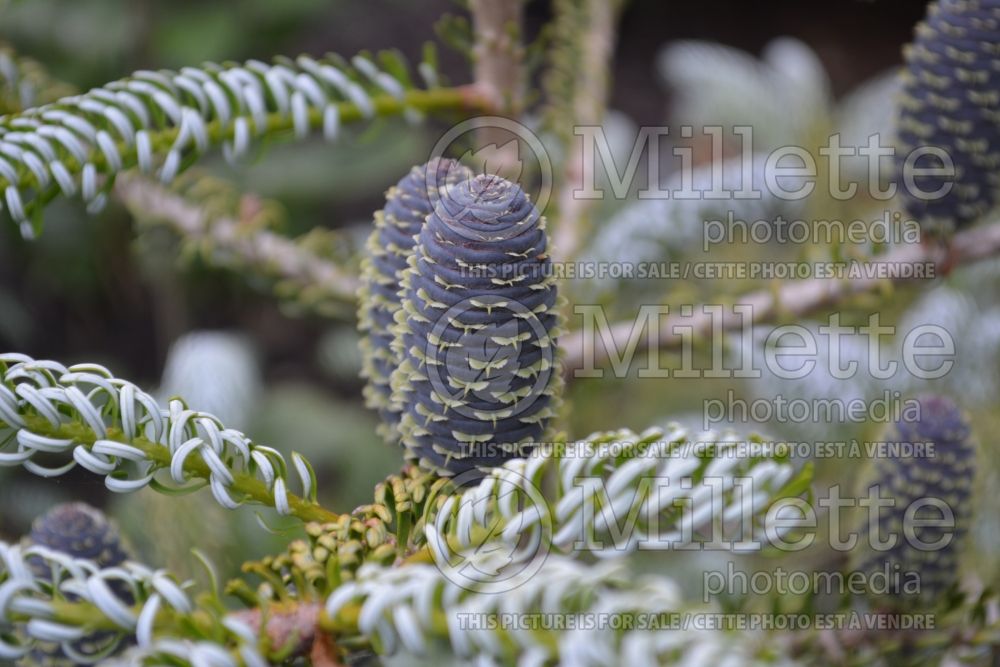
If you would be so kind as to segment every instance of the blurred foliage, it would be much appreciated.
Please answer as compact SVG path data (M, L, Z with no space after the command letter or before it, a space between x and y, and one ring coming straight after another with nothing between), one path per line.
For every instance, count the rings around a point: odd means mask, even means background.
M356 373L356 337L329 337L330 324L316 317L287 318L271 297L238 276L181 257L178 239L161 229L134 226L121 208L114 205L97 217L87 215L77 201L58 201L47 210L46 233L33 243L24 242L9 224L0 225L0 347L73 360L94 359L151 387L159 386L171 343L186 332L204 328L242 331L258 365L249 370L264 382L252 405L242 406L253 416L243 427L272 442L276 433L298 432L298 442L280 444L305 452L319 469L331 507L350 508L370 498L371 486L398 467L398 455L375 438L373 417L362 408ZM65 0L5 3L0 36L23 54L32 54L51 74L84 90L140 68L180 67L208 60L266 59L280 53L351 51L395 45L417 58L422 42L433 37L432 21L408 22L405 30L386 35L380 14L394 13L403 22L420 10L392 0L373 15L348 2L246 0L235 16L232 3L102 0L82 4ZM283 233L297 236L317 227L342 228L360 244L392 174L401 173L428 153L434 130L378 122L366 130L342 133L335 153L321 142L257 147L251 159L234 168L220 159L207 161L206 171L258 195L279 199L286 211ZM200 493L179 501L192 509L187 522L170 521L167 506L175 500L148 493L115 500L114 512L143 556L190 574L198 568L186 550L201 542L227 576L247 557L265 553L287 538L254 541L261 531L254 513L227 514ZM75 496L103 505L109 496L100 484L77 475L49 483L0 469L0 497L19 499L0 518L0 537L15 539L44 508ZM160 552L166 544L182 545L174 553ZM454 68L458 59L445 57L442 66ZM243 545L226 554L222 545Z
M260 385L236 407L248 421L238 425L262 441L305 454L316 467L325 505L345 511L370 501L372 485L399 468L399 455L375 436L375 418L361 405L356 336L351 325L307 315L292 318L263 290L194 258L179 259L179 240L161 229L136 227L120 206L91 218L76 201L57 201L47 210L47 233L29 245L11 224L0 225L0 347L68 361L104 362L119 374L171 392L168 355L177 338L194 331L241 331L249 348L242 371ZM54 75L82 91L135 70L296 53L397 46L413 58L433 32L431 18L453 7L445 1L417 5L398 0L359 3L288 0L211 1L35 0L4 4L0 38L42 63ZM639 85L624 72L614 92L615 105L627 110L672 101L656 118L635 118L620 110L604 119L616 160L623 165L639 124L694 119L759 127L760 148L786 143L815 147L815 138L837 128L854 143L871 131L885 131L892 81L877 70L896 65L892 59L872 59L872 71L835 78L824 66L845 64L797 41L783 40L756 54L707 44L683 53L676 44L655 63L648 52L618 67L646 72ZM1000 427L1000 261L956 271L932 290L897 289L880 303L884 323L908 327L938 322L956 334L959 356L955 371L934 385L860 377L836 385L817 373L803 380L654 380L631 377L576 381L568 387L566 431L577 436L613 426L639 428L673 419L698 427L706 398L724 397L729 390L743 400L775 395L877 397L885 391L941 391L957 396L970 412L975 433L989 434ZM413 164L423 161L440 128L377 122L367 129L343 133L336 154L320 142L259 147L248 162L235 167L216 159L205 161L207 172L263 197L280 200L286 212L284 233L297 236L315 228L337 229L357 249L368 234L371 212L381 205L383 191ZM279 551L296 533L271 512L225 512L202 491L180 499L149 493L111 499L100 482L80 473L49 482L0 467L0 538L15 540L46 507L77 497L109 508L143 560L186 576L202 576L189 548L195 545L217 565L222 579L235 575L243 561ZM698 245L702 214L634 199L602 202L589 256L689 260L705 259ZM648 285L581 284L569 286L584 301L604 303L621 317L639 302L696 303L712 296L719 283L649 281ZM999 583L1000 520L981 511L967 561L988 582ZM981 437L980 494L994 498L1000 485L1000 453L991 437ZM755 247L728 246L712 249L710 259L802 258L771 243ZM847 210L819 197L804 203L811 217L871 217L879 212L866 200ZM753 426L781 438L814 440L825 425L769 423ZM856 475L857 461L818 461L820 486ZM706 561L670 554L675 579L695 585ZM836 440L878 438L878 424L839 425ZM873 303L860 298L839 308L847 323L863 322ZM662 44L661 25L649 21L642 35L622 35L623 53L651 33ZM461 58L453 53L443 56L444 71L458 80L468 79ZM662 554L641 554L639 569L662 570ZM749 220L787 211L757 201ZM726 287L730 296L767 284L736 281ZM675 369L681 362L679 351L663 351L661 366ZM529 3L529 18L545 19L547 3ZM796 249L823 258L843 248ZM451 20L444 29L461 42L462 26ZM779 36L779 22L750 41ZM886 351L898 350L899 340L886 339ZM809 554L809 562L822 562L826 554ZM696 361L707 359L707 350L698 348ZM294 443L277 436L295 432ZM825 321L822 312L808 326Z

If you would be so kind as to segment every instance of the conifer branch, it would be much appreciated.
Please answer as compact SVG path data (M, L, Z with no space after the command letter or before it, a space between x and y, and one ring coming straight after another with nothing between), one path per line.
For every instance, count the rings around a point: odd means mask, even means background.
M747 318L729 308L722 315L722 329L728 331L738 331L750 325L771 321L783 315L803 316L825 307L836 305L855 295L877 292L888 287L941 276L953 268L969 265L1000 255L1000 223L993 223L960 231L951 238L947 247L933 244L908 244L897 246L887 254L856 263L846 278L818 278L777 282L774 287L735 297L731 301L752 312L752 318ZM609 343L617 350L625 349L634 327L640 325L635 321L618 321L610 324L606 343L596 345L597 338L606 336L593 331L575 330L562 337L560 343L564 351L564 370L572 377L572 372L609 359ZM678 332L692 331L696 337L711 335L713 326L719 326L718 313L696 305L687 317L674 312L660 319L656 330L646 331L638 339L636 351L646 350L654 340L658 349L668 349L680 345L685 337Z
M252 141L287 136L301 138L319 129L329 141L338 137L342 125L381 116L405 115L415 121L429 113L490 108L480 91L469 87L416 89L397 53L386 53L376 61L361 54L348 63L339 57L282 59L270 64L252 60L242 65L208 65L174 71L139 71L131 77L50 104L0 118L0 189L6 209L28 238L40 233L43 207L58 195L81 195L91 211L102 208L117 175L133 168L167 183L211 148L222 147L231 160L246 154Z
M315 251L313 247L317 231L297 239L291 239L263 227L254 220L225 214L218 215L172 189L140 175L127 174L117 178L114 193L139 220L161 222L177 233L185 244L199 251L202 256L214 264L232 269L249 271L254 275L271 279L282 296L304 307L325 315L350 316L359 284L358 279Z
M104 477L107 489L124 494L148 486L169 492L188 491L208 485L215 499L230 510L248 501L274 507L279 514L296 516L305 521L334 521L338 516L316 504L316 478L309 463L297 453L291 453L291 465L278 450L255 443L241 432L226 428L212 415L188 408L180 399L172 399L164 409L148 394L129 382L114 377L107 369L95 364L80 364L68 367L53 361L37 361L19 353L0 356L0 466L20 466L43 478L61 476L77 466ZM303 495L298 497L289 490L290 467L302 485Z

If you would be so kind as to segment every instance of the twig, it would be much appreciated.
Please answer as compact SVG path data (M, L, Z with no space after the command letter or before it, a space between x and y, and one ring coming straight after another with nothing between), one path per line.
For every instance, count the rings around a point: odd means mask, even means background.
M562 30L574 33L565 37L575 41L574 54L570 63L563 63L561 76L572 76L570 87L572 93L568 105L568 117L557 118L556 122L569 124L569 128L559 128L567 147L557 201L557 220L553 233L553 256L556 261L566 261L576 255L583 235L582 225L593 200L577 198L575 192L584 188L592 179L595 165L585 160L582 142L572 132L572 127L600 125L605 114L608 94L609 70L613 55L616 17L619 3L612 0L584 0L580 2L557 3L557 12L563 15L556 20L563 22Z
M357 277L345 273L337 266L303 247L295 241L266 230L250 230L236 218L211 217L195 203L159 184L142 177L131 175L122 175L116 180L115 193L128 208L139 215L164 221L187 240L197 242L203 241L223 251L219 258L220 264L253 267L263 274L288 283L299 293L308 290L315 299L345 303L354 302L359 284Z
M524 51L522 43L523 0L471 0L469 8L473 18L474 42L473 51L475 88L490 102L497 112L515 119L523 109L525 88ZM491 158L490 168L493 172L512 178L518 177L518 144L506 129L486 124L477 131L477 141L481 147L497 147Z
M473 49L475 82L480 91L496 108L512 115L519 113L523 105L524 91L524 74L523 70L524 50L520 42L523 13L523 0L470 0L470 11L472 15L475 42Z
M782 314L802 316L856 294L872 292L888 284L898 284L929 277L896 272L890 275L901 277L885 278L875 269L868 276L848 279L818 278L784 283L775 289L755 291L739 298L737 302L741 308L749 308L749 315L730 310L710 312L703 308L693 307L689 316L673 313L659 319L659 327L649 327L638 340L636 350L646 350L654 340L659 349L677 347L686 337L710 335L714 326L729 331L770 320ZM888 269L925 263L935 268L933 275L941 275L943 267L971 264L1000 254L1000 222L960 232L952 238L948 249L939 246L914 244L900 246L880 258L871 259L868 266ZM565 353L564 368L571 376L574 371L608 360L610 352L606 345L596 346L596 332L577 330L564 337L560 342ZM638 323L630 320L611 324L602 337L613 341L613 348L620 350L624 348Z

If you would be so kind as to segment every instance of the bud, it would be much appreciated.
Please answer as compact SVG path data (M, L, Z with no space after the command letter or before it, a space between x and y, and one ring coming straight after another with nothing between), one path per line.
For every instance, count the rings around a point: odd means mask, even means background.
M994 207L1000 199L1000 71L997 46L1000 42L1000 4L995 0L940 0L929 5L927 18L917 26L915 40L905 51L906 67L903 73L903 92L898 123L898 169L907 212L931 233L946 233L971 223ZM954 175L921 175L913 178L919 192L911 192L902 178L902 167L910 151L925 146L940 149L948 155L954 166ZM914 163L917 168L936 167L939 163L936 158L926 156ZM930 194L950 185L951 189L936 196Z
M894 606L918 601L929 604L958 582L958 563L963 541L972 517L972 498L976 453L968 422L957 406L945 397L930 395L918 398L919 410L917 419L911 421L901 420L891 427L886 437L887 443L922 446L898 449L914 456L889 456L875 460L874 480L868 488L868 497L892 498L893 506L880 508L875 521L866 520L861 530L855 569L864 573L870 582L874 573L887 573L890 580L886 583L895 590L873 592L886 594L884 600ZM895 536L895 544L886 550L878 550L872 546L875 542L888 540Z
M553 395L560 376L555 366L557 295L550 264L543 218L520 187L496 175L479 175L446 191L420 232L403 279L403 306L395 315L393 348L401 361L391 376L393 400L402 414L399 428L408 458L439 474L452 475L493 467L525 453L540 440L553 409Z
M363 334L360 344L362 355L362 377L368 381L363 393L368 407L376 409L381 419L379 430L388 442L398 441L396 426L400 417L390 404L389 374L399 364L391 349L393 315L400 307L400 275L414 246L415 238L440 197L441 190L471 177L472 172L454 160L435 157L424 165L413 167L408 174L386 193L385 208L375 214L374 228L367 242L367 255L362 262L362 284L359 295L358 327Z

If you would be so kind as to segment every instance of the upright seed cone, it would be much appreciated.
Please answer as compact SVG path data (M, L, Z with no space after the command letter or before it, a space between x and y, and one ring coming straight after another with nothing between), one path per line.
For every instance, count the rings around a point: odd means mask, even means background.
M542 217L519 186L495 175L480 175L446 190L421 231L403 278L403 306L396 314L394 346L401 362L392 375L393 400L401 412L400 431L408 458L431 470L448 475L484 470L525 453L540 440L553 410L554 393L560 380L556 362L557 295Z
M887 430L886 445L912 445L909 451L899 447L898 455L876 459L871 483L861 490L860 497L884 498L892 501L892 506L879 509L874 521L867 515L858 532L859 544L853 555L854 570L865 574L866 581L880 589L885 582L895 590L872 590L878 604L896 608L918 603L925 606L938 600L942 594L959 581L958 562L971 518L976 449L971 437L969 424L958 407L946 397L931 395L918 398L919 414L916 419L899 421ZM883 549L875 545L894 539L894 544Z
M914 42L905 51L906 67L903 73L903 91L898 122L897 179L908 213L931 234L941 235L970 224L993 209L1000 201L1000 0L940 0L930 4L926 20L918 25ZM911 151L926 146L944 150L954 164L955 178L940 174L904 174L904 160ZM916 163L916 167L934 167L934 158L925 157ZM912 176L919 193L906 186L905 176ZM921 194L940 191L945 194L926 197ZM943 192L953 180L950 190Z

